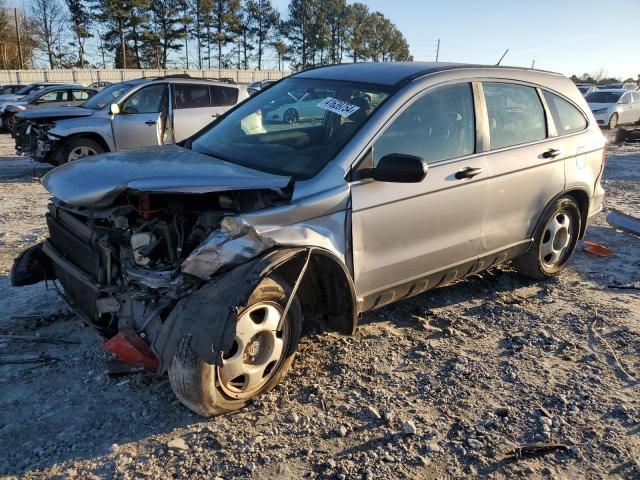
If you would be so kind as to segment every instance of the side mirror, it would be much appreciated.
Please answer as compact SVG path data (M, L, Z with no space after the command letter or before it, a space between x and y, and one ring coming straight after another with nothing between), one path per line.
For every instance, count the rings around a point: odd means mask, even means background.
M111 114L116 115L120 113L120 109L118 104L115 103L110 105L110 110Z
M380 159L376 167L370 169L370 178L383 182L408 183L419 183L424 179L427 173L428 167L425 161L420 157L412 155L395 153L384 156Z

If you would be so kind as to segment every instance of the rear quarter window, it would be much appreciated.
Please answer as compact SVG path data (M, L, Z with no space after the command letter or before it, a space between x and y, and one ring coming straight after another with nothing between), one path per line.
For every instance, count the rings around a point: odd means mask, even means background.
M550 111L558 135L561 135L581 131L587 128L587 120L580 110L569 102L552 93L545 91L544 96Z
M528 86L505 83L484 83L483 86L488 115L490 138L490 149L497 149L546 139L546 122L544 110L536 89Z
M232 106L236 104L238 99L238 88L219 86L211 86L210 89L211 98L212 102L212 106Z

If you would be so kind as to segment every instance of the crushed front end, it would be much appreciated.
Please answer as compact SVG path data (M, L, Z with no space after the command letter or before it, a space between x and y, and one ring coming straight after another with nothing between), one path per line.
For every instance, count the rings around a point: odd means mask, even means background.
M108 207L91 209L70 205L54 198L46 215L50 238L25 252L17 259L12 272L13 285L25 285L47 279L59 282L70 306L97 330L105 341L123 332L134 332L150 346L178 300L200 287L206 278L197 276L202 270L201 260L189 256L208 240L209 244L237 239L241 246L225 257L221 251L217 265L210 265L210 272L240 263L270 246L268 242L249 236L247 227L233 222L232 217L243 210L254 210L270 206L281 197L274 192L257 190L196 195L182 194L154 194L126 192Z

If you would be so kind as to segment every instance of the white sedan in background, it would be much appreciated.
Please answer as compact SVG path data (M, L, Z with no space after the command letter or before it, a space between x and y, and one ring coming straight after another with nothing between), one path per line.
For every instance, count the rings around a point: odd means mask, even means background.
M585 98L597 121L598 125L604 126L613 129L622 124L634 123L640 121L640 92L633 91L622 89L607 89L595 91L589 94Z

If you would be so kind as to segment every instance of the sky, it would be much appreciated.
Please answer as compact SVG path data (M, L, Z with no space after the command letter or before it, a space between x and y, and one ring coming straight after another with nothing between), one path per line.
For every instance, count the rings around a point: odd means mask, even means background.
M359 0L373 11L380 11L398 26L408 40L414 60L435 61L436 43L440 39L439 61L485 64L495 64L508 47L509 51L501 65L530 67L535 60L535 68L560 72L568 76L596 72L602 69L610 76L626 78L640 76L640 0L616 0L615 4L599 0ZM271 0L285 18L289 0ZM267 56L265 68L274 68L278 65L275 55L270 52ZM20 7L30 0L7 0L5 4ZM95 46L89 45L89 53L95 53ZM192 63L196 54L192 50L190 56Z
M508 47L508 53L501 64L530 67L535 59L535 68L560 72L566 75L591 73L603 68L611 76L636 78L640 73L640 0L618 0L611 2L599 0L387 0L359 0L372 10L381 12L397 25L407 38L414 60L435 61L436 41L440 39L440 61L487 64L495 64ZM271 0L283 14L287 12L288 0Z

